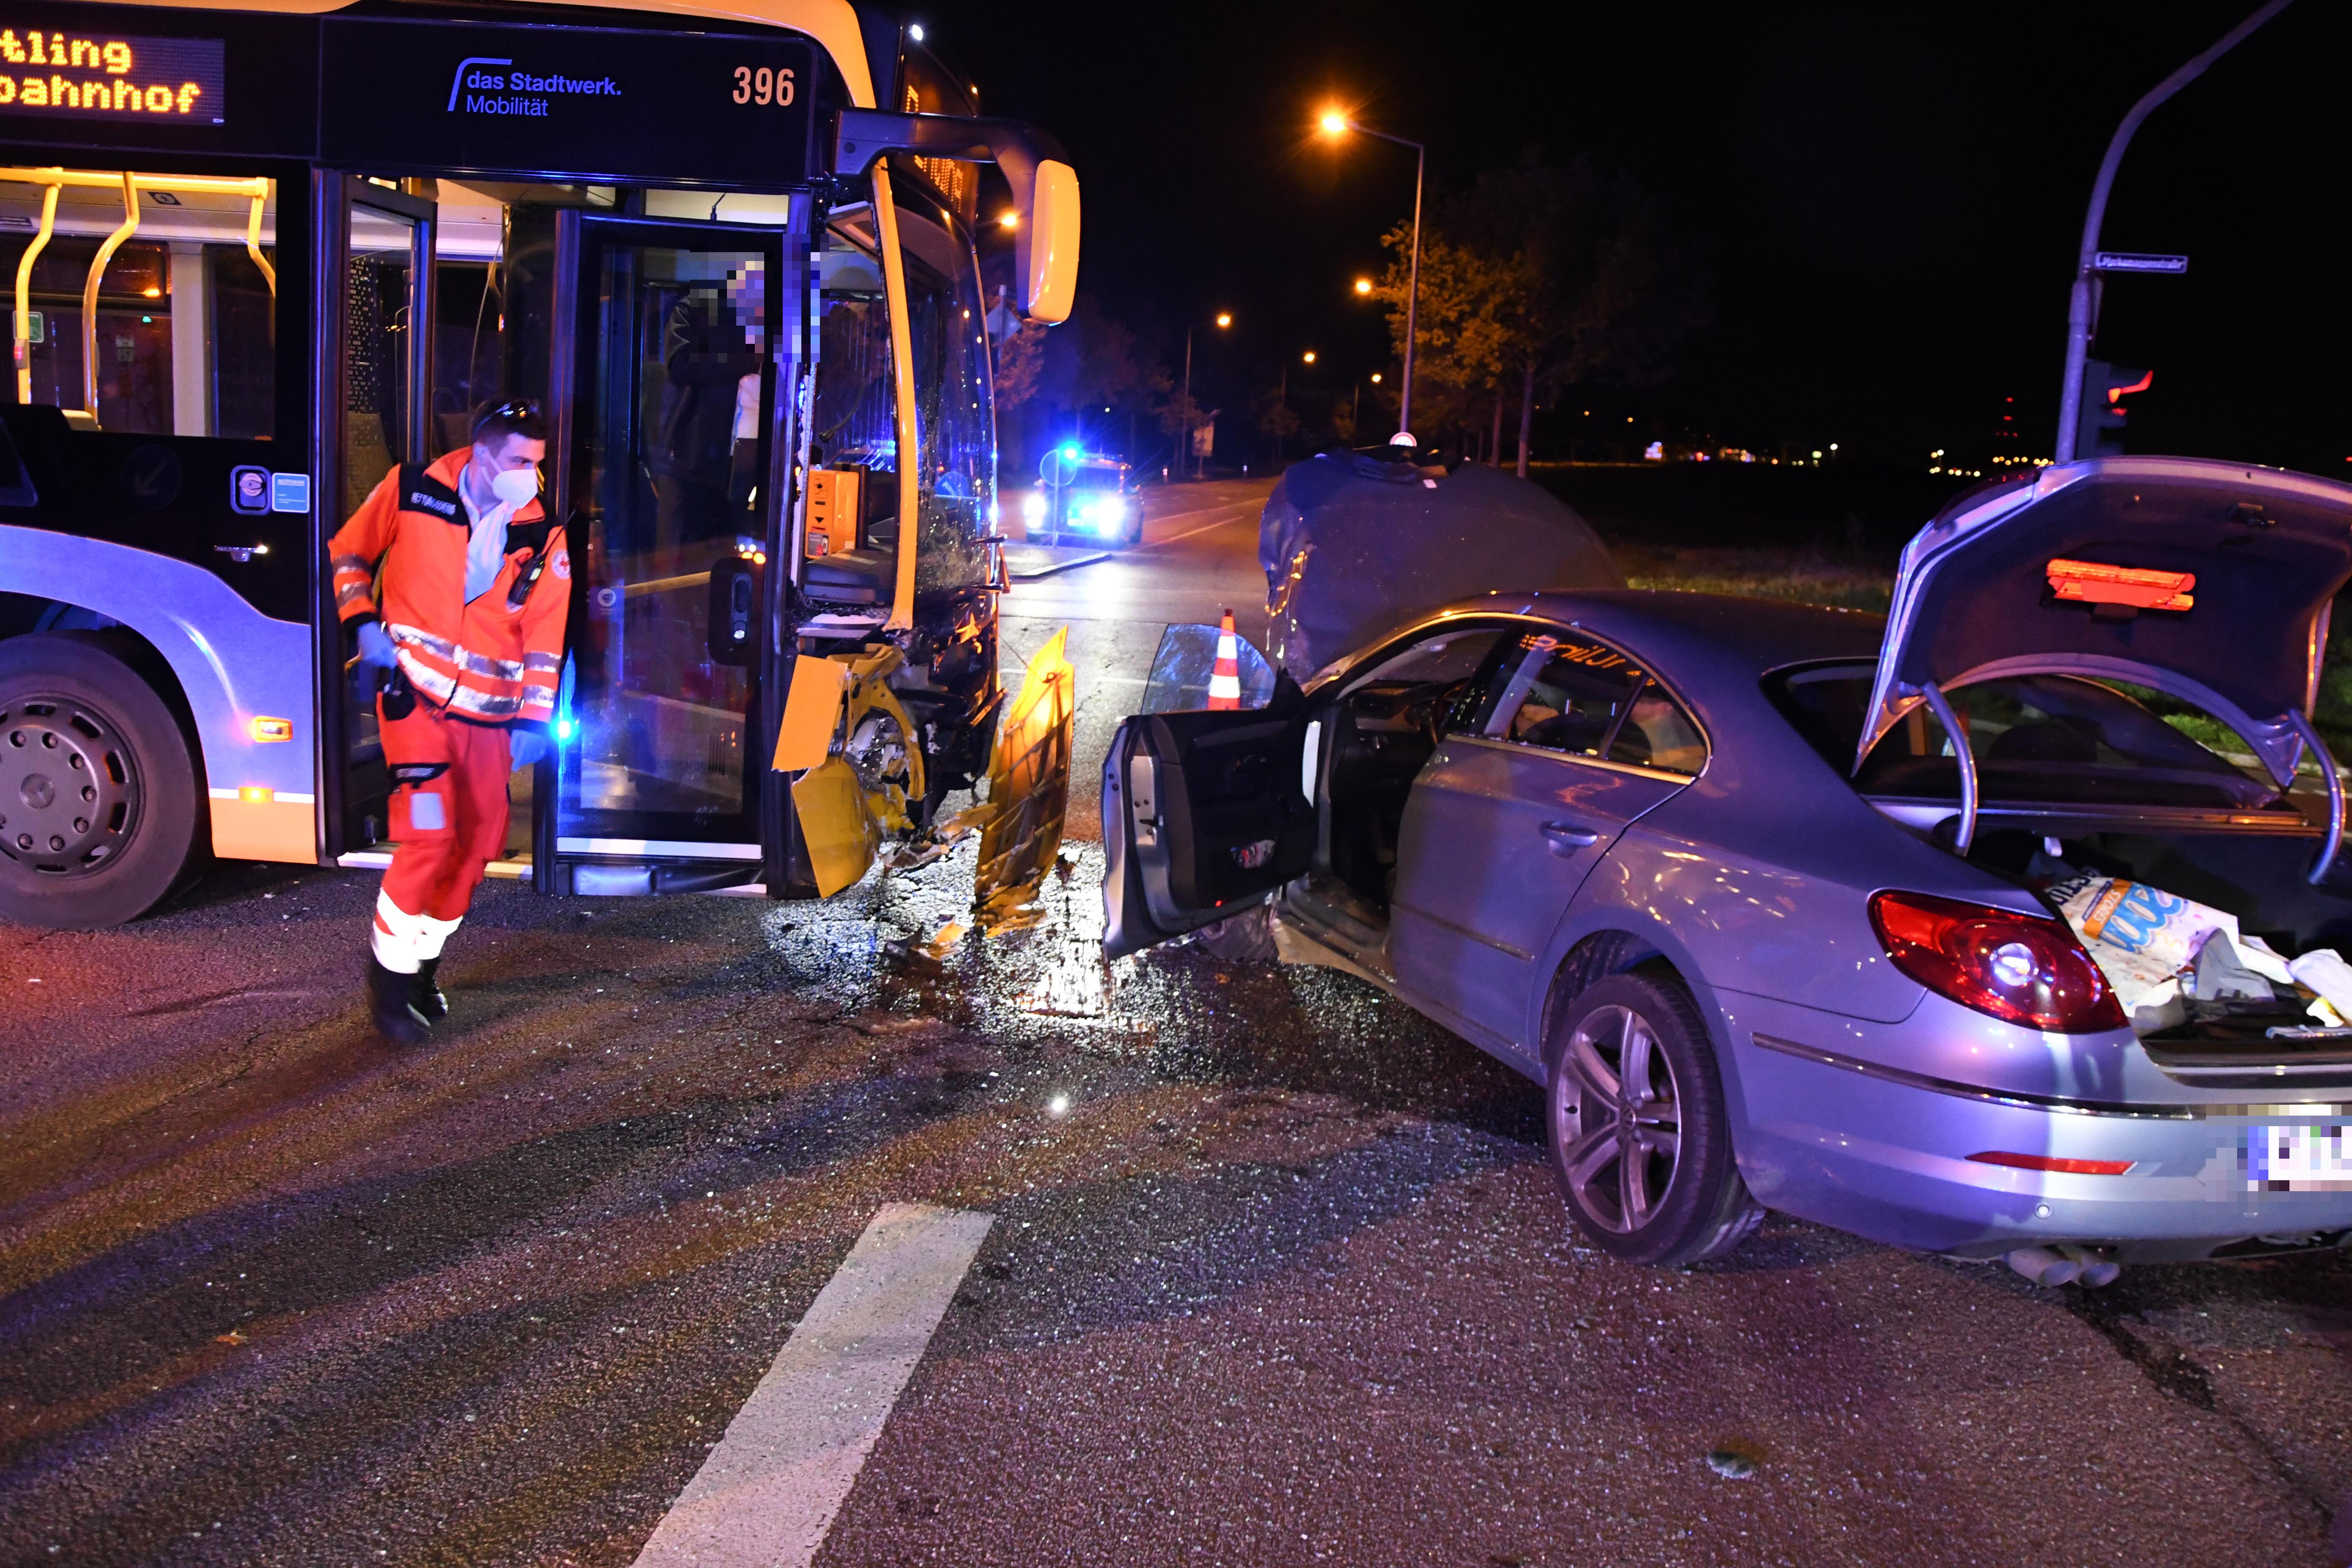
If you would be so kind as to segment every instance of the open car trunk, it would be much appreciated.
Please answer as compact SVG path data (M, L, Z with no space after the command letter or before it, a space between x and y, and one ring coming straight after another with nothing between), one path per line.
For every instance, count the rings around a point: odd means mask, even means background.
M1787 714L1878 808L1956 853L2019 879L2066 915L2117 989L2151 1058L2175 1076L2220 1087L2352 1079L2352 1027L2310 1006L2321 968L2285 962L2352 945L2352 874L2345 868L2346 785L2312 721L2333 601L2352 576L2352 487L2277 470L2192 459L2133 457L2068 464L1961 497L1905 548L1876 666L1824 666L1775 676L1772 691ZM2218 921L2234 940L2206 953ZM2352 1017L2352 987L2336 986L2344 1016Z
M2044 837L2012 826L1986 832L1969 858L2011 875L2063 909L2067 892L2087 879L2119 879L2143 890L2124 923L2142 910L2166 911L2183 901L2231 916L2241 939L2189 965L2172 1001L2134 1015L2135 1028L2152 1060L2175 1077L2210 1087L2245 1089L2352 1081L2352 1030L2328 1026L2310 1012L2311 989L2243 970L2248 938L2291 960L2323 949L2352 952L2352 890L2334 881L2315 888L2306 874L2320 835L2126 831L2095 832L2057 840L2054 857ZM2227 942L2226 931L2205 940Z

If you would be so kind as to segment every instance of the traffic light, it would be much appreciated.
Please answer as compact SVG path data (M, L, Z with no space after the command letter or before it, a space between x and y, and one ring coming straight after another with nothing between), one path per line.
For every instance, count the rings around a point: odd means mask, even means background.
M2124 437L2128 414L2124 399L2152 385L2153 371L2115 365L2094 360L2085 363L2080 405L2074 456L2079 458L2125 455Z

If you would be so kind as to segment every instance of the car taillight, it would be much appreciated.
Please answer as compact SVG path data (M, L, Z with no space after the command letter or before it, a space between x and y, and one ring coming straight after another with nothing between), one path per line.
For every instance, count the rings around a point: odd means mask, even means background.
M2123 1027L2127 1022L2106 978L2063 921L1917 893L1882 891L1869 904L1874 927L1897 970L1940 994L2000 1019L2053 1033L2088 1033Z

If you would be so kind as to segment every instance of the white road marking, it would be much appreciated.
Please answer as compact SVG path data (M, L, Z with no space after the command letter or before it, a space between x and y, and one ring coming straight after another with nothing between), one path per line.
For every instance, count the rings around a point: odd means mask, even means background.
M989 1214L892 1203L884 1205L815 1300L720 1441L652 1534L635 1562L638 1568L803 1568L815 1555L993 1220Z
M1207 523L1178 534L1162 538L1139 547L1140 550L1152 550L1226 525L1235 520L1230 517L1225 517L1215 522ZM1241 501L1223 508L1203 510L1228 512L1246 510L1254 502ZM1199 511L1179 514L1174 518L1160 521L1175 521L1182 517L1203 515Z

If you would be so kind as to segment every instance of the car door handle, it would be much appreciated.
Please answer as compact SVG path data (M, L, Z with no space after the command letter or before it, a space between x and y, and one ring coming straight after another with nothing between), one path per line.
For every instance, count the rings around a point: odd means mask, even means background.
M1564 858L1577 849L1591 847L1599 842L1601 836L1598 831L1562 822L1549 822L1542 825L1541 830L1552 853Z

